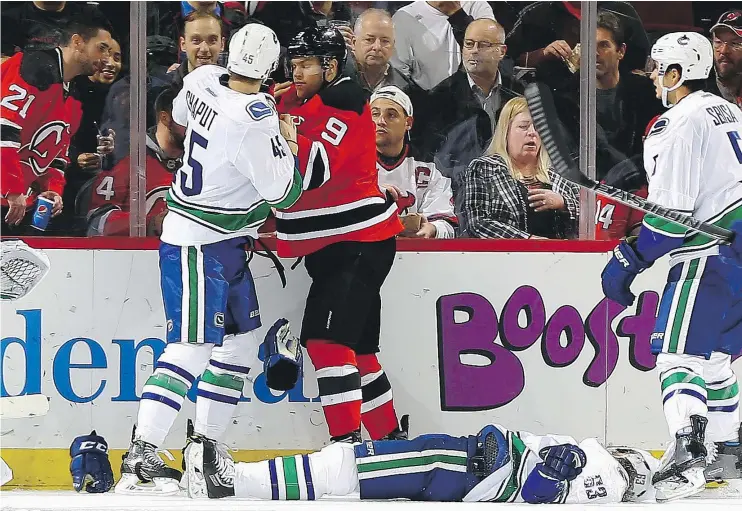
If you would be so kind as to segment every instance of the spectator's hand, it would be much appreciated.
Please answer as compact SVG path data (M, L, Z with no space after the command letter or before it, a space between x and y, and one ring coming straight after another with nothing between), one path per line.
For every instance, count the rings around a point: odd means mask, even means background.
M419 238L423 238L428 239L435 238L437 234L437 229L435 225L429 222L425 216L421 214L421 226L419 230L415 236Z
M461 9L461 2L457 1L437 1L435 2L428 2L431 6L447 16L451 16L457 12Z
M168 212L167 206L162 211L150 219L147 224L147 236L159 237L162 232L162 226L164 218Z
M566 207L563 197L559 194L550 190L540 189L528 191L530 205L536 212L540 212L550 210L564 210Z
M355 38L353 30L348 26L341 25L336 27L340 32L343 36L347 48L352 51L354 47Z
M18 225L22 220L26 212L26 206L27 196L24 194L19 194L9 193L6 198L8 202L9 209L5 218L5 222L9 225Z
M544 56L549 57L558 58L562 60L565 60L570 57L572 53L572 49L566 41L562 40L556 40L543 49Z
M382 185L382 188L386 190L386 191L390 193L395 202L399 201L399 199L403 194L403 192L397 187L393 185Z
M97 153L103 155L107 155L113 153L115 144L115 131L112 129L108 129L106 135L97 135L97 145L96 149Z
M288 92L292 84L292 81L287 81L282 83L278 83L274 86L273 93L273 97L276 99L280 98L283 95Z
M182 64L178 63L174 63L167 69L167 73L171 73L176 71L180 66Z
M39 194L40 197L43 197L54 202L52 209L52 218L58 215L62 212L63 206L63 201L61 196L57 192L51 191L46 191Z
M99 168L101 163L101 159L99 154L91 153L82 153L78 155L77 162L78 166L83 170L93 170Z

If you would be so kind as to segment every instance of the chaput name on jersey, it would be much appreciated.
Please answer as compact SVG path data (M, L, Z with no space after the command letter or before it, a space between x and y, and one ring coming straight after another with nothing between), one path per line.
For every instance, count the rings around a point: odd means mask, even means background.
M218 113L210 107L189 90L186 90L186 103L189 111L194 120L198 122L199 125L209 130L211 127L215 118L217 117Z
M715 126L717 126L728 123L734 123L739 122L731 108L727 105L715 105L706 108L706 112L713 118L713 122Z

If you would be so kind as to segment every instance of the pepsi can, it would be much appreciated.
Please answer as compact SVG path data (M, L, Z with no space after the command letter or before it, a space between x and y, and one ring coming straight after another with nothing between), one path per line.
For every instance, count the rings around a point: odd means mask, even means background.
M32 219L31 226L36 229L44 231L47 227L52 215L52 210L54 205L54 201L42 197L38 197L36 207Z

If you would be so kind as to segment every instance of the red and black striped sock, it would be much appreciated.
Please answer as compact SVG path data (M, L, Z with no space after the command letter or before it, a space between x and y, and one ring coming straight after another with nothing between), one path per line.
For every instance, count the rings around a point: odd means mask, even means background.
M312 362L315 367L322 407L331 437L340 437L360 429L361 423L361 377L358 371L355 352L349 348L331 341L311 339L307 341L306 348Z
M357 355L357 366L360 373L362 395L361 416L362 421L372 440L377 440L387 435L398 427L398 422L393 403L392 387L375 354L369 355Z

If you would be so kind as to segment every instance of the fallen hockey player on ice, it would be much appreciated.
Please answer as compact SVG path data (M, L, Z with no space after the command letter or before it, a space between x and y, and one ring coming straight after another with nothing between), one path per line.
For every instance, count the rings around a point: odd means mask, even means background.
M267 500L315 500L327 496L359 497L363 500L409 499L415 501L470 502L589 503L654 502L655 494L651 481L660 463L649 452L628 448L605 448L595 439L587 439L580 443L568 436L551 435L541 436L508 430L500 425L489 425L475 435L457 437L441 434L423 435L410 440L387 440L358 443L332 443L317 452L250 463L235 463L224 445L199 436L192 437L185 451L186 472L183 479L191 498L215 498L232 497Z

